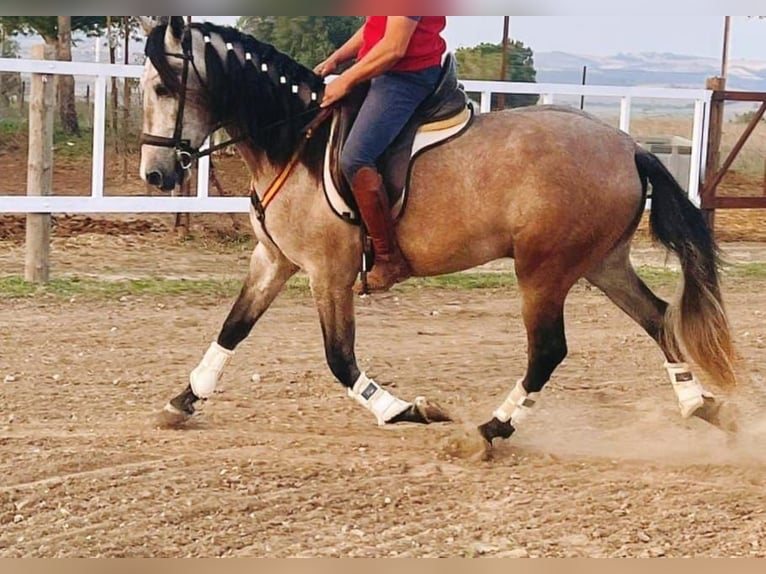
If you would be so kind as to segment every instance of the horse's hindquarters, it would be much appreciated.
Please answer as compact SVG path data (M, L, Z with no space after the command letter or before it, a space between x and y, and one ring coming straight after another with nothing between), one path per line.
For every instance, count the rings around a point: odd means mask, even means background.
M527 257L531 266L552 259L562 260L561 264L586 269L590 259L602 258L629 229L640 210L643 195L633 156L635 145L629 137L614 128L575 111L546 108L495 113L477 117L474 126L464 135L421 156L413 165L409 202L398 227L399 242L417 275L433 275L466 269L501 257Z

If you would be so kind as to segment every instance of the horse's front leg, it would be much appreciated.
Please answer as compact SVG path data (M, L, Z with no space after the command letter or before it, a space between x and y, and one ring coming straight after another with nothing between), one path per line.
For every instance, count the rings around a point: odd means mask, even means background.
M248 274L238 297L231 309L219 333L217 340L210 345L198 365L191 371L189 383L183 392L170 400L163 410L161 424L168 426L177 426L194 413L194 404L200 399L207 399L213 394L225 366L233 355L235 347L246 338L259 318L265 312L281 290L288 279L295 274L298 268L283 256L280 252L264 243L259 243L253 251Z
M403 422L412 422L424 424L451 421L449 415L438 406L419 396L411 403L397 397L359 370L354 353L355 336L354 298L352 288L356 274L328 276L326 272L322 272L320 276L311 276L311 289L318 310L324 341L326 360L333 374L346 389L349 396L358 402L375 416L379 425L391 424Z

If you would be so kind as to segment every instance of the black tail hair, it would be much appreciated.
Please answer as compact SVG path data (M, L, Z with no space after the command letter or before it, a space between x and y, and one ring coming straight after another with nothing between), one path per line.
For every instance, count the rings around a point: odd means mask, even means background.
M721 295L719 280L720 253L717 244L700 211L688 198L679 184L657 156L645 150L638 150L635 155L636 166L644 184L648 180L652 186L651 200L650 229L653 237L678 256L681 263L684 280L684 287L678 304L669 306L666 321L671 328L670 333L676 332L691 358L713 377L720 386L733 386L736 381L733 368L735 354Z

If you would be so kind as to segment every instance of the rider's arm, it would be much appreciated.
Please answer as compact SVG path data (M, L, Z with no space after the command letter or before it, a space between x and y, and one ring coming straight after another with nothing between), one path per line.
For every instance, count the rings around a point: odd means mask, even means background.
M356 57L363 44L363 27L360 27L353 36L321 63L315 67L314 72L322 76L334 73L338 66Z
M411 38L418 24L417 20L404 16L388 16L385 33L382 39L363 57L339 76L325 88L324 96L321 103L322 107L330 106L342 98L356 85L385 72L394 66L406 53Z
M362 46L363 40L363 27L360 27L348 41L344 43L341 47L337 49L333 55L339 64L355 58Z
M393 67L406 53L411 38L419 22L406 16L388 16L386 24L386 30L382 39L360 60L343 73L352 86L381 74Z

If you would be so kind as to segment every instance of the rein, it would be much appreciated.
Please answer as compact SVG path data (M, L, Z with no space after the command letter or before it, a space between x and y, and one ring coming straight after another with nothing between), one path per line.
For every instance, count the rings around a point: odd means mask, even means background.
M266 207L270 204L282 188L287 179L298 162L301 154L308 142L313 136L317 128L333 113L333 107L321 108L317 116L304 128L304 137L286 165L272 181L263 194L262 199L258 194L254 182L251 185L250 193L251 197L251 202L261 220L263 219Z

